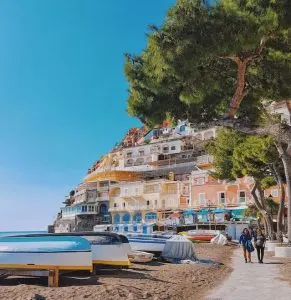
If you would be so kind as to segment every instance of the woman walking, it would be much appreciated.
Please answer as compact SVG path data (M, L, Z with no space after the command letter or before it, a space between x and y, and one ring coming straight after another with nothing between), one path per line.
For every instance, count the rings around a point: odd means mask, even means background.
M255 244L257 251L257 255L259 263L263 263L264 252L266 240L266 238L261 229L257 229L257 233L255 237Z
M247 262L251 263L251 252L255 251L254 250L254 248L252 244L252 238L250 233L248 229L246 228L245 227L240 237L239 244L241 244L243 249L243 253L245 260L246 264Z

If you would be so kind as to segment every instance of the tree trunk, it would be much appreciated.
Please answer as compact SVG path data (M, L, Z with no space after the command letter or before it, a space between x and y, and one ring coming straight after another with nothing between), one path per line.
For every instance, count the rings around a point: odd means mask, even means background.
M273 164L272 169L274 173L275 178L280 191L280 200L278 212L277 217L277 239L279 242L283 242L283 220L285 199L286 193L285 194L285 189L282 178L279 171L278 170L276 164Z
M288 243L291 244L291 157L289 153L287 152L290 148L289 144L287 150L284 150L282 145L280 144L276 144L277 149L279 153L284 167L284 171L286 179L286 188L288 201L287 220L288 234L287 239L288 237Z
M291 243L291 157L287 155L283 155L282 158L281 157L284 166L286 181L287 192L288 204L287 224L288 228L288 243Z
M236 58L232 60L235 61L237 65L237 82L236 89L231 101L227 116L230 118L233 118L239 108L242 101L245 96L245 86L246 78L245 80L246 74L246 70L248 61L246 60L241 60L240 58L236 57Z
M251 191L252 196L255 204L258 209L262 215L265 222L265 226L266 236L268 236L270 240L274 240L274 232L272 223L272 219L269 213L266 211L264 202L263 191L260 186L259 182L256 180L255 179L255 184Z

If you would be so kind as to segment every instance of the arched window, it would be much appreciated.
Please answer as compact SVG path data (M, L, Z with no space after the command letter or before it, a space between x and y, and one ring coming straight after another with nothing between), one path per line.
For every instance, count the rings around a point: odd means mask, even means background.
M115 214L114 217L114 224L116 224L120 223L120 215L119 214Z
M122 222L130 222L130 214L129 213L125 213L122 218Z
M142 221L142 215L139 211L137 214L136 212L133 216L133 221L139 223Z

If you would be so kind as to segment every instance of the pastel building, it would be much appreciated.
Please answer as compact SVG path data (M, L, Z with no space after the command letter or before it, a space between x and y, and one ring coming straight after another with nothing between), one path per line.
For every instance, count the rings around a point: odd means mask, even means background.
M111 212L113 224L147 223L148 222L160 222L176 211L189 207L189 181L183 182L164 179L157 179L157 180L120 183L113 186L110 192L110 207L109 211Z
M253 185L253 180L248 177L240 178L233 181L220 180L213 178L207 170L201 171L193 171L191 177L191 188L190 205L194 210L201 211L208 211L216 209L233 211L234 213L242 215L247 206L253 203L251 193L251 188Z

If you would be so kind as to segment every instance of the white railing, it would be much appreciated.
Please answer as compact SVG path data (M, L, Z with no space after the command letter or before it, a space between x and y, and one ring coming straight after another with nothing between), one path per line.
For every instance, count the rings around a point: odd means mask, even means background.
M102 196L96 197L96 201L109 201L109 195L104 196L106 195Z

